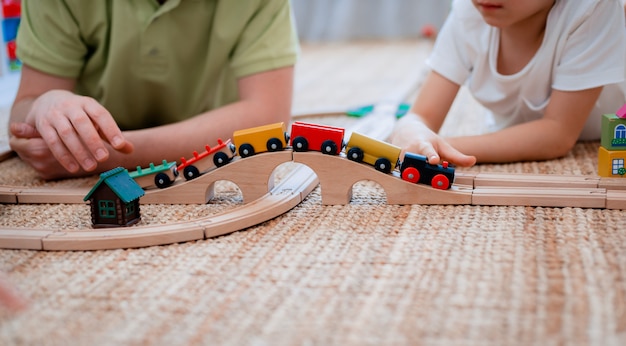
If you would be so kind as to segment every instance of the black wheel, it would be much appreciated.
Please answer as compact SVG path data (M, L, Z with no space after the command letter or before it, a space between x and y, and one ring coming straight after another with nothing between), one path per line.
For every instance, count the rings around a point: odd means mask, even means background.
M338 149L336 143L331 140L327 140L323 142L321 146L321 152L325 154L334 155L336 155Z
M350 149L349 150L347 154L347 158L353 161L360 162L362 162L364 155L363 151L359 148L358 147L354 147Z
M242 144L239 148L239 155L243 158L245 158L251 156L255 154L255 151L251 144Z
M386 173L390 173L391 171L391 163L388 159L384 158L380 158L376 160L375 165L376 170Z
M293 150L297 152L304 152L308 151L308 143L307 139L301 136L297 136L299 137L294 138L292 144Z
M230 159L227 154L226 154L223 152L217 152L213 157L213 161L216 167L221 167L227 164L230 160Z
M191 180L196 178L200 176L200 172L199 171L195 166L191 165L184 168L183 173L186 180Z
M272 138L267 141L267 150L271 152L283 150L283 143L277 138Z
M159 188L164 188L170 186L172 183L172 181L167 174L163 173L159 173L155 175L155 185Z

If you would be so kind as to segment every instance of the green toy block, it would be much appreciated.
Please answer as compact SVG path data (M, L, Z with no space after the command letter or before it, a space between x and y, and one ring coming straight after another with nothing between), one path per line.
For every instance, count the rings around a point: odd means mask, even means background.
M611 151L626 151L626 118L620 118L615 114L604 114L602 118L601 131L601 146Z

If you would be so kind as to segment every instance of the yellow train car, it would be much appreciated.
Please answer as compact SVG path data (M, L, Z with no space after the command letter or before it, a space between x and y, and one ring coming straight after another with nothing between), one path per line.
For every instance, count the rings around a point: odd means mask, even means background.
M288 138L284 121L277 123L251 128L235 131L233 135L233 141L238 150L238 154L243 158L251 156L263 152L270 151L270 152L283 150L287 146Z
M389 173L397 167L399 163L398 160L401 152L401 148L396 146L364 135L356 132L353 132L348 142L345 150L348 159L358 162L364 162L373 166L378 170L385 173Z

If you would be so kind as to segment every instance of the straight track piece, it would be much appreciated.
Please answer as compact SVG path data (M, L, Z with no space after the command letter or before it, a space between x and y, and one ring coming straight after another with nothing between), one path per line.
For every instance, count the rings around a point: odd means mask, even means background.
M626 179L624 178L615 178L601 177L598 186L600 188L605 188L608 190L626 190Z
M478 173L474 180L474 187L481 187L499 186L504 187L524 187L567 188L597 188L601 178L590 176L535 174L486 173Z
M17 204L18 202L17 195L23 188L16 187L12 186L7 186L3 185L1 186L0 187L0 203L9 204Z
M0 228L0 248L11 249L43 250L42 240L55 232L51 230L47 230L24 228L18 228L14 229L8 228Z
M472 205L514 206L558 207L600 208L606 207L607 193L605 189L593 188L552 188L548 189L542 188L510 187L483 187L474 189L472 197Z
M607 194L606 209L619 209L626 210L626 190L608 190Z
M86 203L83 199L85 195L89 192L88 188L27 188L29 189L24 189L17 194L18 203L23 204L82 204Z

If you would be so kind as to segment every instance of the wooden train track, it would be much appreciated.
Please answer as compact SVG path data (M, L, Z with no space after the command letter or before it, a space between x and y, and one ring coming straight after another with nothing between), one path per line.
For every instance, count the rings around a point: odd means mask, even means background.
M353 162L343 157L335 157L313 152L299 153L288 150L284 152L261 154L257 156L274 168L288 157L301 164L276 186L264 185L270 190L248 203L227 212L186 222L163 225L139 226L126 228L68 231L60 228L49 230L26 228L0 228L0 247L5 248L49 250L91 250L151 246L209 238L244 229L283 214L298 204L321 182L322 204L349 204L353 184L362 180L371 180L380 184L387 194L387 201L391 204L450 204L595 208L626 209L626 181L618 178L604 178L585 176L539 175L488 173L459 173L451 190L439 190L402 180L397 176L381 173L366 165ZM82 199L87 189L32 189L4 186L0 190L0 200L4 203L51 203L60 199L65 203L84 203ZM171 187L168 192L174 196L189 196L185 193L178 194L177 189L199 190L202 197L198 203L205 203L207 186L235 171L257 166L259 160L253 156L215 170L224 172L217 174L205 174L214 178L204 181L200 178ZM156 192L158 197L151 201L162 200L166 195L163 190ZM350 170L350 175L336 174ZM186 188L186 183L194 188ZM261 170L271 171L267 167Z
M214 182L218 180L233 180L233 171L245 172L245 166L262 166L263 178L254 180L249 176L238 174L239 179L236 183L240 188L244 197L243 205L223 213L190 221L163 225L136 226L125 228L67 230L62 228L52 229L18 228L0 228L0 248L47 250L90 250L141 247L204 239L235 232L274 218L286 212L301 202L319 184L321 188L323 204L339 204L350 203L353 183L362 180L374 180L385 189L388 204L457 204L480 205L568 207L626 209L626 180L580 176L467 173L458 172L452 189L447 191L435 190L429 187L408 183L395 176L383 174L365 165L316 153L295 153L289 152L269 153L235 161L189 182L180 181L168 189L149 191L141 203L206 203L212 196ZM378 139L386 138L395 119L388 107L405 99L419 86L421 70L407 78L405 83L392 92L389 98L378 104L374 113L359 122L347 132L356 131ZM88 189L54 188L48 189L11 186L0 186L0 203L82 203ZM277 165L289 161L301 163L274 187L271 175ZM330 109L316 114L306 113L306 117L344 114ZM342 170L351 171L350 176L333 174ZM9 157L9 153L4 153L2 159Z

